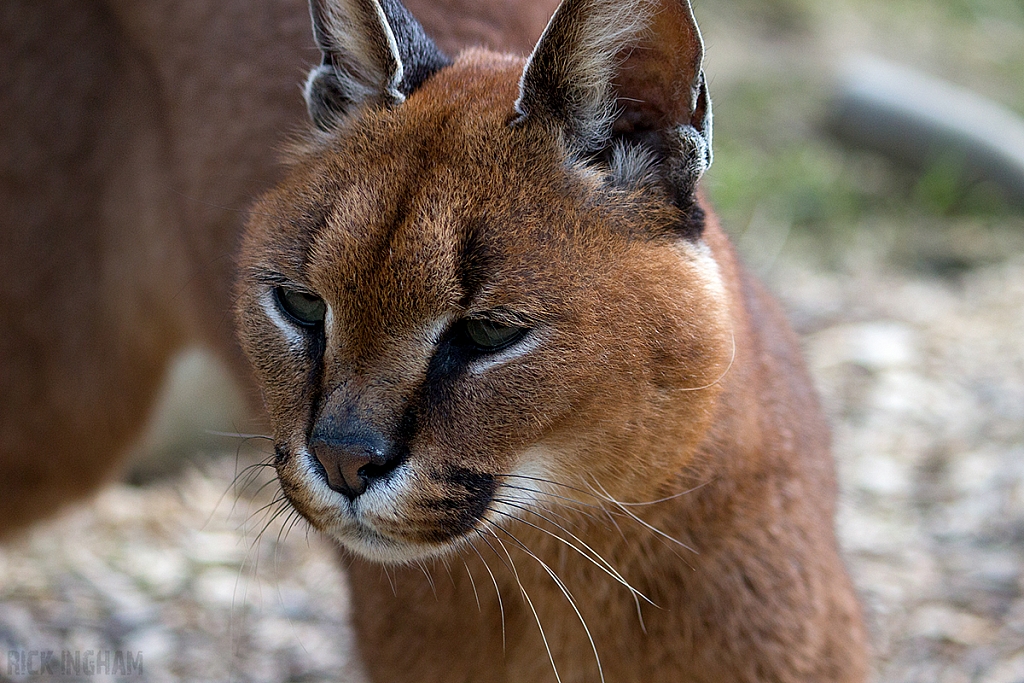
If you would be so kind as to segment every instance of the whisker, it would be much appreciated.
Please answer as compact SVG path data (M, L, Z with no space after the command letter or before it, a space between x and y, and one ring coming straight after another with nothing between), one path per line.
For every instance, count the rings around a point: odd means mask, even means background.
M258 538L262 536L276 519L283 513L292 507L287 503L283 497L277 500L278 503L282 503L270 516L257 536Z
M589 508L595 509L603 509L601 505L589 503L585 503L577 499L542 490L534 487L520 486L510 484L502 481L502 485L508 488L548 496L563 501ZM506 477L510 475L496 475L502 477Z
M540 565L556 584L568 601L582 624L591 646L599 672L601 683L605 681L603 669L597 649L590 630L573 596L564 583L550 567L509 531L497 525L490 523L492 527L505 534L514 542L529 556L539 563Z
M513 560L505 545L497 535L490 531L491 537L501 546L503 551L508 558L510 563L513 575L535 619L552 668L557 683L561 683L561 679L554 661L553 655L547 638L535 607L520 579Z
M279 482L276 477L271 479L263 484L253 493L251 497L253 498L257 497L261 493L267 488L267 487Z
M234 451L234 469L237 473L231 481L232 484L236 483L239 479L242 473L246 472L251 468L257 471L263 467L271 464L273 459L273 453L264 454L264 458L256 463L256 465L243 468L241 473L238 471L239 467L239 461L242 460L242 448L249 439L240 439L238 445ZM256 476L254 472L253 477Z
M635 521L656 534L668 540L693 553L699 555L698 551L641 519L627 508L623 507L620 503L610 496L600 483L595 481L607 498L608 501L620 507L624 513Z
M550 484L580 493L590 497L596 497L592 491L588 491L571 485L566 483L555 480L540 477L510 473L502 473L494 476L501 477L516 478Z
M261 529L256 535L246 552L239 567L239 571L235 583L236 589L247 563L250 567L250 579L256 579L259 575L258 573L261 547L264 534L271 524L286 510L290 508L293 510L283 494L260 509L265 510L274 505L278 506L272 513L268 511L264 516L269 518ZM229 626L229 632L233 630L235 624L233 619L235 604L235 596L233 592L230 611ZM242 595L243 603L247 596L248 584L246 584L246 592ZM242 528L244 534L245 524L243 521ZM249 515L249 519L259 512Z
M501 620L503 654L506 650L506 636L505 615L500 590L495 577L487 562L482 555L477 547L471 543L470 546L478 556L492 580L496 592ZM497 557L497 553L487 540L486 536L482 532L477 529L476 532L484 541Z
M261 538L258 534L246 551L235 575L235 579L229 609L228 640L231 644L235 642L234 636L236 623L235 619L236 597L238 585L245 573L247 564L249 564L249 579L255 578L259 560L259 551L261 543ZM251 565L249 562L252 557Z
M478 612L482 613L482 609L474 577L470 569L469 570L468 562L463 558L463 563L471 582L471 586L474 594L475 601L478 607Z
M217 503L218 507L230 490L234 495L234 500L228 514L232 514L236 510L240 498L244 496L247 490L251 486L255 483L265 467L271 466L259 463L248 466L238 473L229 485L222 493ZM268 481L276 481L276 477L272 476ZM256 496L254 495L245 496L250 499Z
M732 349L730 360L726 368L719 377L712 382L701 387L683 388L676 389L676 391L687 392L702 391L716 385L720 382L727 376L734 364L737 353L737 347L734 330L730 330Z
M496 477L525 479L553 485L578 492L603 502L613 502L618 506L643 506L656 504L669 501L692 493L710 484L712 480L706 481L691 488L665 497L649 501L627 502L615 501L599 495L592 488L588 491L556 480L539 477L509 473L498 473ZM586 503L577 499L556 494L532 487L520 487L502 482L508 487L553 497L587 507L598 509L604 508L599 504Z
M273 441L272 437L267 435L251 433L253 434L246 433L228 432L213 430L204 430L206 434L230 438L236 438L244 440L255 439L260 440Z
M628 543L628 539L615 517L613 513L603 506L600 506L610 522L615 528L623 541ZM643 616L640 601L634 592L633 597L640 627L643 633L647 634L646 625ZM656 608L657 606L655 603L651 602ZM673 548L673 554L677 554Z
M547 513L567 524L575 526L575 520L565 515L560 513L548 506L542 506ZM501 488L515 489L529 491L529 488L511 486L503 483ZM510 502L520 504L524 502L515 498L509 499L501 499L500 502ZM598 518L594 515L589 513L583 513L588 519L595 520ZM568 506L560 506L565 508ZM494 500L498 500L496 497Z
M579 527L580 519L572 517L567 514L562 514L555 510L562 509L570 510L586 519L607 529L608 525L604 521L603 517L609 514L605 507L597 505L582 504L588 508L592 508L594 512L579 509L570 505L560 505L556 508L541 499L538 503L538 507L548 514L575 528ZM557 501L561 500L578 503L575 499L565 497L526 487L517 486L502 482L502 488L531 492L553 497ZM521 504L525 502L515 498L509 499L503 499L493 498L501 502ZM562 529L568 531L566 527L558 525ZM554 524L554 520L547 520ZM603 513L598 516L598 512Z
M272 523L286 510L290 508L283 496L276 500L277 507L272 513L268 511L264 516L269 518L258 533L242 561L239 570L241 572L251 556L252 562L250 574L250 579L256 579L258 576L258 570L262 544L264 534ZM232 601L232 611L234 604L234 595ZM239 577L236 577L236 586L239 579ZM247 596L243 595L243 599Z
M256 463L246 467L232 480L231 484L237 495L243 494L246 490L263 472L266 469L274 470L274 466L269 463Z
M426 578L429 584L436 601L438 598L437 592L436 590L436 586L432 577L424 564L421 560L416 560L415 564L418 566Z
M383 573L387 579L392 590L394 597L397 597L397 591L395 583L392 578L388 570L388 566L382 563L381 568Z
M610 501L621 507L636 507L652 505L676 499L695 492L711 483L712 479L704 482L684 491L661 498L656 500L640 502L628 502Z
M442 564L444 567L454 589L456 586L455 581L451 571L451 568L449 563L447 557L442 557L441 560Z
M294 507L285 518L278 532L275 543L275 555L276 555L282 543L282 536L288 527L289 522L292 520L297 512Z
M285 497L282 493L258 509L254 511L247 513L245 517L239 524L237 528L243 531L243 533L248 533L252 530L250 529L260 525L283 504L285 503ZM255 538L259 538L259 533L257 533Z
M526 507L495 498L495 500L534 515L563 531L589 551L593 557L584 552L580 548L558 535L526 520L502 511L489 508L494 512L510 518L546 534L577 552L582 557L586 559L599 569L614 579L635 595L654 606L658 607L651 599L636 589L602 556L588 544L573 533L539 513Z
M611 524L615 527L623 541L629 542L625 534L621 527L618 523L615 513L602 506L603 511L608 518Z
M249 517L255 516L256 515L279 503L283 502L287 500L283 493L279 496L274 498L273 500L257 509L250 514Z
M301 522L305 519L296 509L293 514L291 514L286 522L287 527L285 532L283 541L287 541L288 536L293 529Z
M263 461L249 465L236 474L231 483L224 489L201 528L205 529L213 521L213 516L230 491L235 490L235 498L228 513L229 516L236 510L239 494L245 490L263 467L270 466L268 458ZM238 490L237 485L240 478L247 475L248 472L251 479ZM236 458L236 468L237 466L237 456Z
M625 508L629 506L638 506L649 505L668 501L689 494L707 484L706 482L685 491L655 500L632 503L625 503L616 500L610 496L600 496L592 489L587 491L565 483L545 478L526 475L508 474L502 476L540 482L549 484L578 492L601 501L614 504L619 510L610 510L602 504L594 505L582 502L575 498L552 493L531 487L521 487L503 481L504 486L547 495L557 499L562 499L588 507L599 509L616 529L623 540L628 540L624 532L616 519L618 515L630 518L644 526L648 527L658 535L686 548L692 552L697 552L685 544L652 527ZM625 582L624 585L631 590L641 630L647 632L645 621L643 617L640 599L642 597L653 606L658 607L655 603ZM544 520L559 528L567 534L575 536L571 532L552 520ZM526 509L525 511L544 519L544 517L533 510ZM574 548L578 552L592 562L592 558ZM689 565L685 558L680 556L680 560ZM603 561L614 571L606 560ZM565 543L566 539L558 539ZM577 537L580 543L585 543Z

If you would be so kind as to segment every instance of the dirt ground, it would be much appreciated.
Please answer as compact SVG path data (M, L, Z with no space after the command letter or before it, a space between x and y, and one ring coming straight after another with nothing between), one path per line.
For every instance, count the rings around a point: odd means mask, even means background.
M718 86L716 142L722 150L708 183L749 263L782 299L799 333L833 428L842 497L837 529L870 618L877 681L905 683L1024 683L1024 218L1004 209L973 209L971 201L929 204L928 177L889 167L883 160L835 150L816 128L815 118L827 95L828 54L844 49L878 49L952 78L984 60L999 62L974 81L989 96L1005 91L999 45L1024 36L1015 24L970 29L956 49L970 51L971 59L933 58L956 21L933 17L922 4L904 3L937 25L929 32L904 30L911 20L867 0L835 5L835 12L809 2L774 0L763 5L735 0L705 11L713 96ZM26 538L0 550L0 681L46 680L18 673L10 658L29 651L143 653L143 675L83 675L82 680L213 681L357 681L362 678L351 656L346 589L331 548L274 501L276 486L267 469L243 469L262 456L260 440L180 441L177 432L212 419L243 432L225 389L194 367L184 369L185 385L149 441L148 450L203 452L178 472L155 478L147 465L144 485L112 484L93 502L36 528ZM796 159L784 187L770 174L780 160ZM819 190L809 215L796 210L809 190ZM1018 89L1003 99L1009 106L1024 106ZM906 35L902 47L894 47L893 34Z

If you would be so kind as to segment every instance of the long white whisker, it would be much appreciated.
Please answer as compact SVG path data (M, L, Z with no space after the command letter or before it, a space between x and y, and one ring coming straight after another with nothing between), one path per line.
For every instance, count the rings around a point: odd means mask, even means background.
M554 485L592 497L598 498L593 491L588 491L566 483L540 477L510 473L503 473L495 476L502 477L517 478Z
M636 502L628 502L610 501L621 507L638 507L652 505L673 500L692 493L708 485L711 481L706 481L687 490L658 499L650 501Z
M471 582L471 586L474 594L475 601L478 607L478 612L482 613L482 609L474 577L465 559L463 559L463 563Z
M601 683L605 682L603 669L595 642L586 621L579 609L576 601L568 588L552 569L515 536L510 532L495 524L488 522L493 527L506 535L522 549L525 553L536 561L554 581L573 609L582 624L591 646L599 672Z
M503 652L505 652L506 644L505 615L500 590L495 577L488 564L479 551L471 542L470 546L478 556L492 580L496 592L496 596L498 601L501 618ZM497 556L497 553L487 540L483 533L477 530L478 535L482 537L484 541Z
M455 587L455 581L451 571L451 568L447 558L445 557L440 557L441 561L452 584L453 588Z
M600 504L586 503L574 498L557 494L533 487L521 486L513 485L502 481L502 485L509 488L543 495L584 507L596 509L602 509ZM568 487L568 485L564 485L557 482L541 479L534 477L527 477L519 475L498 475L502 477L509 477L513 476Z
M570 531L539 513L524 506L505 500L495 498L496 501L534 515L563 531L589 551L593 556L589 555L572 543L558 535L537 525L513 515L497 510L492 510L497 513L515 520L550 536L575 551L602 571L610 576L636 596L656 607L655 603L645 595L636 589L602 556L588 544Z
M437 592L436 590L436 586L432 577L422 560L416 560L415 563L420 569L426 578L429 584L436 601L438 598Z
M692 493L711 483L710 481L705 482L686 490L657 499L648 501L629 502L613 501L599 495L593 490L587 491L559 481L526 475L510 474L500 474L499 477L520 478L545 483L564 488L587 495L603 502L613 502L619 506L631 506L636 507L656 504L669 501ZM602 505L588 503L572 498L530 487L519 487L505 483L503 484L508 487L545 495L586 507L605 510Z
M383 573L387 579L392 590L394 596L397 597L397 590L396 585L388 569L387 565L381 564L382 573Z
M626 581L624 577L606 560L583 541L570 532L559 525L547 519L535 511L506 501L498 501L536 515L577 539L608 567L608 570L597 564L594 559L588 556L564 539L549 531L506 513L499 513L510 517L550 535L563 543L570 546L577 552L614 578L629 590L637 611L638 619L642 632L647 634L646 625L642 613L640 597L657 609L657 604ZM625 536L610 514L609 516L625 541Z
M624 507L607 492L600 483L595 481L596 484L601 488L603 493L608 501L620 507L623 512L632 519L659 536L664 538L695 554L700 554L698 551L684 543L660 530L640 518L631 511Z
M545 495L553 497L557 500L568 501L573 501L565 497L547 493L547 492L529 487L517 486L502 482L502 488L507 489L526 492L540 496ZM572 519L565 515L557 513L549 507L547 507L547 512L569 524L573 523ZM581 511L570 505L561 505L562 508L572 510L580 514ZM598 519L594 514L586 512L582 512L582 514L592 520ZM597 510L600 506L590 506Z
M552 668L557 683L561 683L561 679L557 669L549 643L535 607L520 579L513 560L505 545L497 535L493 531L489 534L501 547L509 561L513 575L535 619Z
M208 429L203 431L209 435L242 439L242 440L255 439L270 441L274 441L272 437L267 435L252 433L248 433L226 432Z
M730 330L732 349L731 358L726 368L719 377L712 382L701 387L683 388L676 389L676 391L685 392L703 391L716 385L724 379L730 371L735 361L737 353L737 346L734 331Z

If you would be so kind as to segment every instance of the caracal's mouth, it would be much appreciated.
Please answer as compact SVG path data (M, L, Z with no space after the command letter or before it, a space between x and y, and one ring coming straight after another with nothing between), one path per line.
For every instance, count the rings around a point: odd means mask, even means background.
M294 507L316 528L355 554L370 560L386 563L406 563L450 554L482 535L492 535L496 527L535 504L535 493L526 487L506 484L516 475L493 476L451 466L418 469L410 464L402 464L386 477L374 482L361 495L350 497L330 488L309 453L303 449L294 457L279 457L277 468L282 491Z

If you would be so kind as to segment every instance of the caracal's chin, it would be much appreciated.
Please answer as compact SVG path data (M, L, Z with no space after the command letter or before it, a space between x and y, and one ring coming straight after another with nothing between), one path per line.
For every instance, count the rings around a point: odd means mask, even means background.
M357 520L347 523L334 523L322 529L328 536L349 551L367 560L385 564L407 564L452 553L457 548L465 543L466 537L451 538L448 542L436 543L427 543L393 538L377 531Z

